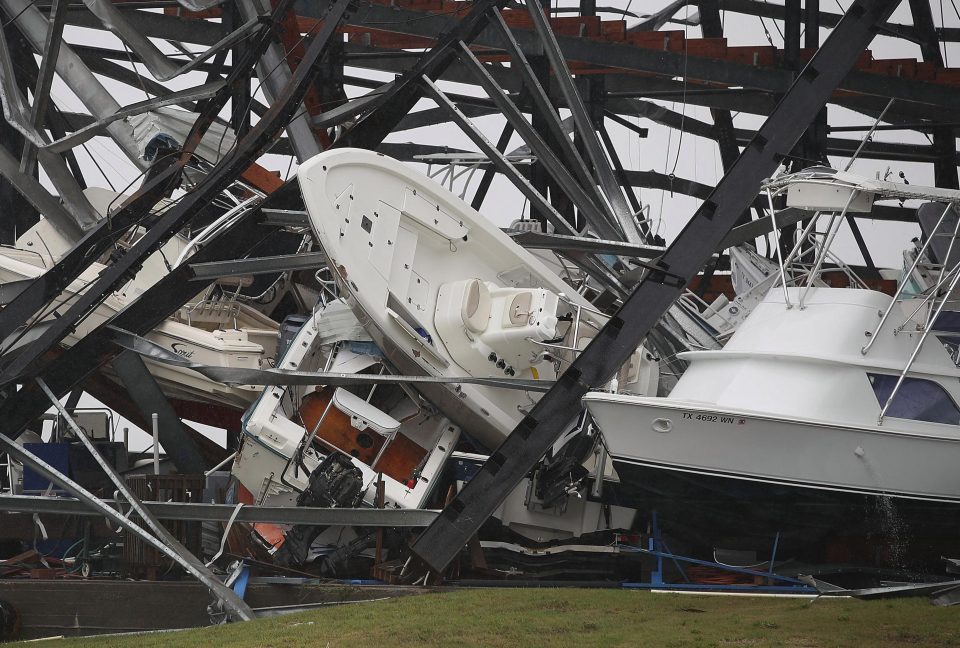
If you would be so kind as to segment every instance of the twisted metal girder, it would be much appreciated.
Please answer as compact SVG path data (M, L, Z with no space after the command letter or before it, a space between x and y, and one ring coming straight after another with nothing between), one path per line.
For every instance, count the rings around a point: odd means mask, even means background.
M647 273L621 307L501 445L437 519L417 539L410 549L418 562L415 573L437 575L446 568L481 525L560 436L566 425L581 411L581 399L590 389L602 386L640 344L714 252L718 244L755 197L762 181L788 153L875 34L876 26L889 17L900 0L857 0L801 74L740 156L657 263L659 270Z

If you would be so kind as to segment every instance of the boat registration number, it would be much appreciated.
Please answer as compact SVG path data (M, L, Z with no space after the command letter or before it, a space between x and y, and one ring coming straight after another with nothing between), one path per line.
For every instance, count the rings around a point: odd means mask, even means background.
M690 420L708 423L718 423L730 425L745 425L746 419L737 417L706 414L689 412L683 412L682 414L683 420Z

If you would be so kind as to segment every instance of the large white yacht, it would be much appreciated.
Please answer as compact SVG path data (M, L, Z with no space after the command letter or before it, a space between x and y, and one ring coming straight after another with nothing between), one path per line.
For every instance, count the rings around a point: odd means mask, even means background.
M734 537L757 535L770 541L779 533L797 555L835 562L908 563L960 548L960 482L956 462L960 454L960 373L957 354L960 317L955 289L960 278L960 245L953 249L959 226L955 208L960 192L862 179L822 167L768 181L769 201L786 192L788 205L821 212L827 221L826 231L816 236L814 218L781 266L779 280L736 330L723 349L682 354L690 366L667 398L595 391L583 400L600 427L621 480L619 496L626 503L660 511L665 525L673 524L714 547ZM842 266L854 286L849 288L829 287L821 279L821 271L835 257L829 247L850 211L869 211L875 199L928 199L923 237L907 255L899 286L893 296L865 288L849 267Z

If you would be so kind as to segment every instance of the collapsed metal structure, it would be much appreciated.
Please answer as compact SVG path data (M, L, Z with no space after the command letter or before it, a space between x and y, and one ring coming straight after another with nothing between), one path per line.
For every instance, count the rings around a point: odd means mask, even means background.
M409 162L442 162L483 171L469 202L481 210L498 173L516 187L545 231L517 240L557 250L602 286L611 321L438 518L422 514L409 524L430 524L412 547L422 573L441 574L486 518L554 442L587 390L602 384L648 334L698 272L707 283L726 248L796 224L800 216L775 221L754 205L761 182L781 164L800 168L838 155L931 163L937 186L958 188L956 140L959 71L945 67L939 43L960 41L960 29L936 27L929 1L909 0L912 25L888 21L900 2L852 2L843 16L820 10L818 1L787 0L783 7L754 0L679 1L644 19L585 0L573 8L498 0L324 0L130 1L0 0L5 20L0 35L0 96L4 112L4 146L0 146L0 242L10 244L42 214L73 246L36 280L3 285L0 315L0 420L5 421L0 445L103 514L114 510L15 443L16 437L63 397L86 390L137 422L163 411L160 439L183 472L201 472L215 464L180 416L198 418L188 403L166 398L137 355L116 343L119 334L145 335L217 279L241 274L274 276L320 265L320 250L305 257L303 205L296 186L260 165L269 153L301 162L330 147L367 147ZM645 135L636 118L716 141L726 175L714 188L666 173L626 168L609 124ZM201 228L243 202L230 226L216 231L184 262L67 350L59 345L104 299L138 272L146 259L183 228ZM129 196L103 217L84 194L91 177L86 144L96 137L112 143L138 171ZM668 248L644 220L636 187L683 193L703 202ZM927 135L929 145L865 141L830 136L858 127L830 127L827 104L858 112L886 129ZM194 120L181 141L157 137L148 151L135 136L132 119L176 105ZM729 46L721 17L754 16L783 22L783 45ZM461 130L480 152L396 141L399 133L442 125ZM866 50L876 33L918 44L923 59L876 59ZM250 612L196 563L186 559L186 569L204 581L238 619ZM105 254L106 268L79 297L63 306L65 288ZM68 25L111 32L113 48L65 42ZM695 5L702 39L668 28L687 5ZM712 124L670 110L650 100L674 100L711 109ZM53 93L55 74L83 106L83 112L59 105ZM912 210L883 206L869 217L913 222ZM275 520L336 524L328 513L279 515ZM149 529L135 528L144 537L166 541L148 508L138 507ZM733 112L766 119L756 133L734 126ZM122 106L103 81L149 98ZM208 421L238 432L239 413L209 413ZM847 220L868 268L875 265L853 217ZM503 119L495 142L476 121L491 115ZM98 377L108 366L129 387L126 391ZM514 134L523 141L524 166L509 146ZM129 247L118 242L139 227L143 234ZM210 132L220 133L217 147L200 150ZM195 510L190 514L221 520L226 512ZM450 82L475 86L470 94L451 91ZM4 510L35 503L0 500ZM385 514L376 523L405 524ZM38 166L56 194L39 182ZM832 29L826 41L819 43L820 28Z

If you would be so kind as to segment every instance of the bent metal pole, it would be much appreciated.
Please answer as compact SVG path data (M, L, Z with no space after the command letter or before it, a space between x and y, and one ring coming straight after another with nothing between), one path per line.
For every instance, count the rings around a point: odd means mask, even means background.
M133 509L156 535L150 533L124 516L76 483L28 451L17 445L5 435L0 434L0 444L7 445L8 453L29 464L48 479L58 484L80 500L99 510L168 556L208 588L213 595L223 602L234 618L241 620L252 620L255 616L251 608L231 589L225 585L198 559L189 552L142 504L133 494L116 470L108 463L44 382L38 378L37 382L78 438L92 455Z

